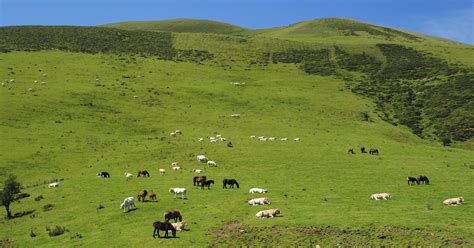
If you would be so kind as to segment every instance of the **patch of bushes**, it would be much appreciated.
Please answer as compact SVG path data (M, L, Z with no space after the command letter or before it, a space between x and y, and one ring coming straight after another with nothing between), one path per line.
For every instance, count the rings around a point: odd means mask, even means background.
M49 236L51 237L58 236L64 234L64 232L68 232L67 228L56 225L54 229L53 227L52 229L48 226L46 227L46 231L47 231Z
M38 196L34 198L35 201L39 201L45 198L41 195Z

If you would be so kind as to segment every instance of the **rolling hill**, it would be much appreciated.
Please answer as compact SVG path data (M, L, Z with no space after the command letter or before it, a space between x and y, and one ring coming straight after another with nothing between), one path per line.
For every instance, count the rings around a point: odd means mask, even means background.
M185 29L177 24L150 26L145 28L48 26L0 27L1 122L0 182L10 174L16 175L30 197L12 205L16 219L0 219L0 245L5 246L141 246L160 245L181 247L286 246L346 245L351 246L472 246L473 190L472 109L473 47L428 37L344 19L324 19L264 30L223 31L222 25L218 28L188 20ZM176 239L152 239L152 222L162 219L164 210L179 208L190 229L179 233ZM134 196L143 188L157 193L159 201L135 202L137 209L124 214L118 207L125 197ZM247 192L252 187L268 188L269 206L249 206L245 201L258 197ZM205 169L203 174L217 183L209 190L191 185L195 168ZM256 220L255 212L268 208L281 208L282 217ZM428 175L431 185L407 185L406 176ZM463 195L467 203L457 207L442 206L442 200ZM176 199L167 191L171 187L187 187L188 199ZM221 183L225 177L239 180L240 188L223 190ZM390 201L370 201L369 195L377 192L391 192ZM200 153L217 162L217 168L210 168L195 159ZM152 177L125 179L124 172L133 173L147 169ZM210 143L208 137L221 135L234 144L231 149L223 142ZM360 146L379 149L379 156L360 153ZM60 236L47 235L57 225L68 230ZM172 172L170 164L179 161L184 171ZM253 136L276 137L276 141L257 141ZM98 178L95 173L108 170L111 178ZM49 189L47 184L59 180L59 188ZM169 135L177 128L184 133L175 137ZM159 176L159 168L166 168L165 176ZM357 154L346 153L353 146Z

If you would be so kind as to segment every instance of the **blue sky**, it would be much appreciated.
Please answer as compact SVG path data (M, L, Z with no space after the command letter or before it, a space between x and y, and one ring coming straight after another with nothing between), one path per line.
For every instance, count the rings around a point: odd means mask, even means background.
M185 18L208 19L226 22L249 28L262 28L287 25L304 20L327 17L347 17L379 25L403 29L438 36L474 45L474 13L473 0L321 0L202 0L61 0L0 0L0 26L21 25L92 25L131 20L159 20L177 18Z

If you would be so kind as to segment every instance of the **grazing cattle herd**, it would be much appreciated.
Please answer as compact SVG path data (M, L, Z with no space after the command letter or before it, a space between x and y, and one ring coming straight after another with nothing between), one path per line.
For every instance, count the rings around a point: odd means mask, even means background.
M168 237L168 232L171 231L174 238L176 236L176 231L184 231L187 224L183 219L179 209L167 210L163 215L164 221L155 221L153 224L153 237L160 237L160 231L164 231L164 237ZM215 184L215 180L210 180L205 176L193 176L193 186L210 189L211 185ZM257 218L273 218L281 215L280 209L276 208L259 211L255 214ZM421 175L416 177L410 176L407 177L407 185L415 185L423 184L428 185L430 182L427 176ZM140 190L137 196L138 202L145 202L147 195L150 200L157 201L157 196L154 191ZM126 212L136 207L134 203L135 198L131 196L124 199L120 205L120 209ZM187 188L175 188L173 187L168 190L176 198L187 199ZM249 199L247 203L253 206L266 205L271 204L268 197ZM443 201L443 205L454 206L463 204L465 199L461 196L459 197L447 199ZM241 188L236 179L230 179L224 178L222 189L235 188ZM370 199L377 201L382 200L387 200L391 199L391 193L376 193L370 195ZM208 159L205 155L198 155L196 158L198 162L207 164L210 167L217 167L217 162ZM268 193L270 190L263 188L250 188L249 194L257 194ZM150 173L146 170L139 170L136 177L150 177ZM173 162L171 165L173 171L181 171L182 168L178 162ZM97 173L97 177L106 178L110 178L110 174L105 171ZM257 139L264 141L275 141L276 137L268 137L261 136ZM372 155L379 155L379 150L376 148L371 148L368 153ZM48 188L54 188L59 186L58 182L48 184ZM355 148L348 148L348 154L355 154ZM126 179L133 178L132 174L125 172ZM205 170L199 169L191 170L196 173L201 173ZM174 135L183 134L180 130L173 131ZM360 147L361 153L367 153L365 147ZM165 169L159 169L160 175L165 175ZM223 138L219 135L210 138L217 140ZM287 137L279 139L282 141L288 141ZM295 138L294 141L300 141L300 138ZM253 139L257 137L253 135L249 137ZM173 219L174 223L169 222Z

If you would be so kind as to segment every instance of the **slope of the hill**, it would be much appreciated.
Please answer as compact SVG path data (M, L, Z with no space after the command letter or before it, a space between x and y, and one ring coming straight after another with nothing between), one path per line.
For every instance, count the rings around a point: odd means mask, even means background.
M208 33L221 34L239 34L245 32L247 29L234 25L226 23L208 20L186 19L177 19L157 21L134 21L114 23L102 25L104 27L118 28L122 29L133 30L161 31L174 32Z
M474 205L468 203L474 198L472 187L472 151L448 148L420 139L404 128L390 125L378 118L370 101L362 99L345 89L344 83L341 79L306 74L293 64L271 63L263 69L228 68L215 64L180 63L137 56L106 54L84 54L55 51L23 52L0 53L0 76L9 80L0 90L2 147L0 168L2 180L8 172L16 174L31 197L12 205L12 212L27 214L9 221L0 220L0 239L3 245L27 247L58 246L135 246L160 245L180 247L201 247L206 245L233 246L231 240L237 240L244 245L330 245L343 244L359 246L401 245L472 245ZM153 221L162 219L163 210L179 208L189 225L189 231L180 232L177 239L152 239ZM152 190L158 194L158 202L136 202L137 210L124 213L118 207L126 196L134 196L142 189ZM249 206L245 201L258 196L247 193L250 187L269 188L270 206ZM193 168L203 168L206 176L216 182L209 191L192 186ZM283 217L269 219L255 219L255 212L268 208L280 208ZM406 176L429 175L432 184L407 186ZM187 187L189 192L186 200L174 199L168 192L169 187ZM357 148L355 155L346 154L348 147L379 148L380 156L361 154ZM467 204L457 207L446 207L441 204L444 199L463 195ZM389 191L394 198L389 201L370 201L369 194ZM216 168L210 168L196 161L197 154L204 154L219 164ZM57 237L49 237L46 227L65 226L69 232ZM222 178L236 178L240 184L240 189L222 189ZM152 177L125 179L124 172L134 173L146 168ZM235 145L230 149L224 142L210 143L206 137L219 134ZM277 141L262 142L249 138L250 135L277 136ZM184 169L181 173L172 171L170 163L178 160ZM48 189L47 183L55 179L63 179L58 188ZM104 179L95 177L98 171L109 171L112 178ZM360 112L368 111L370 122L360 118ZM178 129L184 134L173 138L169 133ZM158 168L166 168L166 176L159 176ZM291 138L287 143L278 139L282 137ZM235 113L241 114L239 119L230 118ZM277 235L277 239L269 239L268 234ZM228 227L237 221L236 230ZM246 82L243 86L230 82ZM301 142L291 141L300 136ZM199 136L206 140L198 143ZM106 208L97 209L100 203Z

